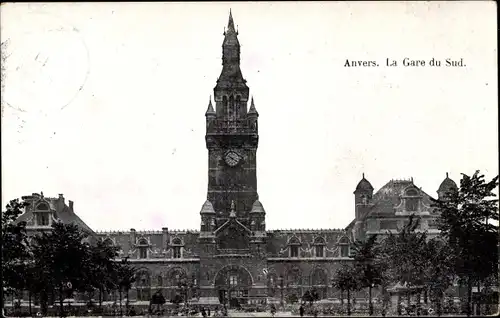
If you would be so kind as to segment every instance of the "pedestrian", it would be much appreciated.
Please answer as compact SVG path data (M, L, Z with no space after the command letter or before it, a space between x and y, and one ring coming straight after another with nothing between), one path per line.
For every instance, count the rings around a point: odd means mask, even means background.
M203 306L201 309L202 318L203 317L207 317L207 314Z
M276 313L276 308L274 304L271 304L271 314L274 318L274 316Z
M208 307L207 314L209 318L211 315L210 307Z
M301 303L299 310L300 316L303 317L304 313L304 309L302 304Z

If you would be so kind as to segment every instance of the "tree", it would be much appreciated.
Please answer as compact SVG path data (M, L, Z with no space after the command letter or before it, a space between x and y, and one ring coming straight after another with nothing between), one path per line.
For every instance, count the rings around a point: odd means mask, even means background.
M310 302L311 307L314 302L319 300L319 295L316 289L314 288L310 290L306 290L302 297L302 301L306 302Z
M35 236L35 242L33 246L33 252L35 263L39 276L40 283L45 287L41 291L44 295L56 289L59 298L60 316L64 316L63 301L73 290L82 291L87 291L91 282L88 281L88 260L91 259L90 252L90 248L88 243L83 242L87 235L83 232L75 225L58 222L53 224L51 232L44 232L40 235ZM42 300L46 300L44 296Z
M102 307L102 296L104 292L109 292L117 287L114 275L115 267L114 259L118 256L118 248L108 243L108 241L97 240L96 244L90 247L90 259L88 263L89 266L86 271L89 275L90 287L95 288L99 291L99 306Z
M436 305L438 317L442 314L442 302L445 292L450 285L452 285L454 277L452 258L452 254L446 242L439 238L434 238L427 242L425 258L427 260L428 266L426 274L426 280L430 295L431 301Z
M369 292L369 312L370 316L373 315L372 288L382 284L383 276L383 264L377 259L377 252L378 244L376 235L372 235L365 241L356 241L354 245L354 257L356 270L359 274L360 287L368 288Z
M498 187L499 176L494 177L491 181L486 182L483 175L477 170L471 177L463 173L458 191L449 191L441 199L433 200L433 206L439 214L438 227L441 232L441 236L448 242L450 250L454 256L453 269L463 283L467 286L467 315L471 316L472 284L480 284L492 276L498 281L497 265L498 261L498 212L498 201L494 192Z
M342 292L345 291L347 292L347 312L349 316L351 313L351 303L350 305L351 292L358 290L360 285L359 280L359 274L354 267L347 265L343 264L336 272L336 274L333 280L333 287L340 289Z
M402 229L399 233L395 234L390 232L383 242L381 251L383 262L388 266L389 276L395 284L398 282L406 286L406 291L408 306L410 306L410 297L412 288L419 290L420 297L420 291L425 282L425 276L427 268L426 258L424 257L426 249L427 232L417 232L420 221L414 215L410 215L409 221Z
M13 199L6 205L6 209L2 214L2 269L2 305L3 303L3 291L13 293L17 290L21 290L24 286L26 267L30 257L27 239L26 228L26 222L16 222L18 218L29 204L18 199Z
M116 282L120 295L120 312L122 309L121 305L122 301L122 292L125 291L127 301L126 302L126 308L128 312L129 298L129 290L131 289L132 285L135 281L136 277L135 272L136 274L136 268L130 265L127 258L125 258L119 263L115 263L114 271L114 275Z

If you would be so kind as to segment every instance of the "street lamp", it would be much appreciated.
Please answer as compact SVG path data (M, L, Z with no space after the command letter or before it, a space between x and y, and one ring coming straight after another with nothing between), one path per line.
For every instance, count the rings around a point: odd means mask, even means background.
M279 279L280 289L281 296L280 301L280 305L283 306L283 276L279 276L278 281Z

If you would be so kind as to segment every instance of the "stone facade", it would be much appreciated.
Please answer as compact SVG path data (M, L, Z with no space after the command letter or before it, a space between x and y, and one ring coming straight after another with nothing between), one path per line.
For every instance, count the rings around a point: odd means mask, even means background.
M242 302L259 302L282 299L292 294L299 297L309 288L316 287L321 298L338 298L341 293L330 286L336 270L342 263L351 262L350 251L353 241L374 233L381 234L400 228L412 212L423 217L422 228L436 234L433 223L435 216L430 206L430 197L410 180L392 180L375 193L371 184L363 177L355 191L355 218L346 229L290 230L266 230L265 218L266 212L258 196L256 171L258 140L258 113L240 68L240 47L231 14L223 42L223 67L214 90L215 109L211 98L206 113L206 144L209 164L207 200L200 206L200 230L173 230L166 228L156 231L139 231L133 230L95 233L75 215L71 200L67 206L63 196L49 199L37 194L25 198L33 202L32 208L20 218L28 221L29 229L50 229L51 221L75 222L99 240L107 240L120 248L119 259L127 257L138 269L136 282L129 296L131 301L149 300L153 292L161 291L169 301L178 291L179 281L184 278L191 284L190 297L201 303L212 303L237 298ZM456 184L447 177L439 191L439 196Z

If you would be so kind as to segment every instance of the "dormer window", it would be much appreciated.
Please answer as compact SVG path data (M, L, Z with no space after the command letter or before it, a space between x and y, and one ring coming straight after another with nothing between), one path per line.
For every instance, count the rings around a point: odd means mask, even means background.
M339 241L340 253L340 257L349 257L349 239L348 241L347 237L344 237Z
M181 239L179 238L174 238L171 245L172 247L172 257L175 258L181 258L182 256L182 250L183 244Z
M405 196L405 211L410 212L417 212L419 209L419 201L420 199L418 191L415 189L410 189L406 191Z
M148 251L149 245L146 239L142 238L144 239L140 239L138 244L139 254L139 258L144 259L148 257Z
M42 226L48 226L49 224L49 214L45 213L37 213L37 225Z
M320 237L319 237L314 240L314 244L315 256L318 257L324 257L324 252L325 242L324 238Z
M288 246L289 244L290 256L291 257L299 257L299 252L300 242L296 237L292 237L289 241Z

